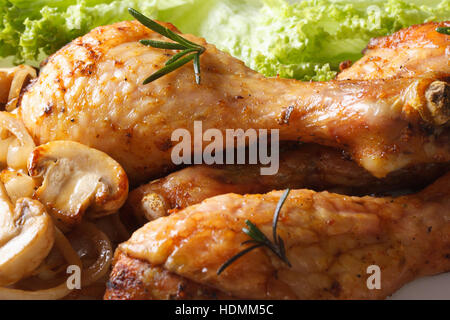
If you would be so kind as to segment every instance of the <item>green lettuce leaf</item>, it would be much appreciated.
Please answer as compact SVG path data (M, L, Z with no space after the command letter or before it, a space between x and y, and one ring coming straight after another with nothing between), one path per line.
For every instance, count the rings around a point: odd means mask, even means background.
M232 34L233 39L228 39L224 44L222 34L217 35L211 27L204 35L210 42L215 43L221 48L244 60L250 67L268 76L278 76L307 80L328 80L334 77L338 69L340 62L347 60L356 61L362 56L362 51L372 37L384 36L411 25L433 20L437 21L450 19L450 1L446 0L438 2L432 6L421 5L399 0L377 1L332 1L326 0L304 1L299 3L291 4L281 0L266 0L259 14L249 21L247 34ZM242 25L239 16L237 24ZM236 24L230 20L228 25ZM229 20L236 19L230 16Z
M325 81L334 77L341 61L359 59L370 38L389 34L407 26L433 20L437 21L450 20L450 0L409 1L399 0L376 1L356 0L313 0L295 1L273 0L57 0L0 0L0 57L13 56L16 63L27 61L35 62L54 52L67 43L97 26L132 19L127 12L127 7L133 7L147 15L160 20L171 22L184 32L204 37L219 48L242 60L250 67L268 76L277 76L306 80Z
M16 64L25 61L37 61L39 57L50 55L73 39L86 33L95 27L120 21L133 19L127 12L127 7L135 7L145 14L152 16L157 12L191 2L183 0L147 1L133 0L53 0L49 1L45 0L0 0L0 57L14 55Z

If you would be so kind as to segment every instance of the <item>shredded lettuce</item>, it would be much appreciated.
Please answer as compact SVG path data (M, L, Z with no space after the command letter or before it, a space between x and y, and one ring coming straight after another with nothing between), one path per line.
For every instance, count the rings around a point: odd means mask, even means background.
M0 0L0 57L13 55L17 64L25 60L36 61L39 56L51 54L75 38L84 34L95 27L120 21L133 19L127 12L127 7L135 7L145 14L152 16L157 12L188 3L193 1L177 0L146 1L138 0L55 0Z
M252 68L268 76L278 75L282 77L320 81L329 80L335 76L340 62L347 60L355 61L362 56L361 52L371 38L390 34L402 28L432 20L438 21L450 19L450 0L434 2L428 0L429 5L419 4L399 0L377 1L334 1L324 0L306 1L290 4L282 0L266 0L258 12L255 6L250 10L239 12L237 5L233 8L231 1L221 2L220 9L209 16L198 32L212 43L238 57ZM217 21L220 21L221 28L217 28Z
M37 61L44 56L51 54L67 43L97 26L132 19L127 12L127 7L134 7L145 14L157 19L171 22L184 32L204 37L219 48L242 60L250 67L268 76L278 76L306 80L326 81L334 77L341 61L359 59L364 48L371 37L382 36L411 25L433 20L437 21L450 20L450 0L409 1L397 0L380 1L356 0L311 0L297 1L273 0L87 0L0 0L0 57L13 56L16 64L25 61Z

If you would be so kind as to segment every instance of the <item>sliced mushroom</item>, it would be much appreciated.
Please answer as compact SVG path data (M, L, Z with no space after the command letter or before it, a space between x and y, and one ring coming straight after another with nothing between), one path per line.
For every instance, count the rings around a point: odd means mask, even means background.
M14 208L6 192L4 185L0 181L0 286L4 286L12 284L30 275L42 262L46 258L52 247L54 242L54 226L51 217L47 214L43 205L37 201L29 198L22 198L17 201Z
M6 112L0 112L0 163L2 167L9 167L18 170L20 169L27 170L27 159L35 147L35 143L29 134L21 120L20 120L13 114Z
M72 226L80 222L86 210L91 217L104 216L115 212L124 204L128 194L128 180L125 172L119 164L105 153L76 142L68 141L53 141L35 148L29 159L28 168L30 176L37 179L42 179L42 183L35 193L35 198L39 199L46 207L51 215L66 226Z
M0 68L0 104L6 105L6 111L11 111L15 109L22 89L29 79L37 78L37 72L33 67L26 65L21 65L11 68Z
M19 199L25 197L32 198L36 187L35 181L29 176L21 172L12 170L4 170L0 172L0 180L4 185L8 195L12 202L15 203Z

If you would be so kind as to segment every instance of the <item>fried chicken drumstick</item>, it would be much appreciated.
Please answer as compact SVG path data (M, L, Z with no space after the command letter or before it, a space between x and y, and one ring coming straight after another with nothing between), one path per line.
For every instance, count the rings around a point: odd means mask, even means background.
M342 152L331 148L317 145L306 144L293 149L283 150L280 156L280 168L276 175L264 176L260 174L260 165L221 165L213 166L203 165L193 166L180 170L162 178L141 186L130 193L126 204L122 211L125 219L133 226L141 226L149 221L166 215L174 209L182 209L214 196L227 193L247 194L264 193L285 188L297 189L302 188L313 189L317 191L330 190L340 193L358 195L387 193L403 189L413 190L428 185L448 170L448 165L429 165L399 170L390 174L386 178L378 179L346 157Z
M130 240L122 244L116 252L114 266L105 295L106 299L189 299L212 298L271 299L381 299L387 297L406 283L418 277L450 271L450 174L447 174L425 190L415 195L394 198L352 197L323 192L319 193L307 190L292 190L281 211L278 224L278 234L284 239L287 256L292 265L291 269L267 248L258 248L241 257L228 267L220 276L216 272L222 264L243 249L242 242L250 239L242 231L246 219L251 220L270 240L274 211L282 192L278 191L262 195L241 195L229 194L210 198L197 205L191 206L175 214L152 221L133 234ZM380 266L381 272L381 290L369 290L367 286L367 268L372 265Z
M364 51L364 57L359 60L350 67L346 69L337 76L337 80L358 80L387 79L399 77L406 78L429 74L439 74L443 77L449 77L450 73L449 51L450 41L449 37L443 36L435 31L438 26L442 26L450 27L450 22L445 22L439 23L433 22L429 22L424 24L412 26L408 28L402 29L389 36L376 38L372 39Z
M280 171L272 176L260 176L258 166L208 166L204 165L191 167L176 172L138 188L131 193L124 212L133 213L139 225L167 214L170 209L182 209L210 197L231 192L240 194L251 193L265 193L275 189L292 188L307 188L316 190L339 189L340 193L359 195L393 191L406 188L413 189L430 183L445 172L444 166L420 166L391 172L385 179L377 179L335 149L316 145L304 145L296 150L289 150L281 153ZM449 40L434 33L439 23L431 22L401 30L390 36L373 39L365 50L365 57L338 75L338 80L360 80L383 79L403 77L415 77L439 71L443 77L450 75L450 65L446 52Z
M138 43L140 39L168 40L134 21L97 28L58 51L41 70L38 80L23 95L20 106L20 112L25 124L37 143L66 139L78 141L101 150L113 157L124 167L132 183L145 182L152 178L161 176L175 168L171 159L171 151L175 143L170 140L174 129L185 128L193 133L194 120L202 121L203 129L279 129L281 140L312 142L338 148L347 151L357 163L377 177L383 177L391 172L407 166L423 163L446 162L450 160L450 108L447 79L442 75L448 72L448 63L438 67L434 76L380 80L354 80L307 83L288 79L266 78L244 66L242 62L208 44L202 39L187 34L188 39L207 48L201 59L202 85L195 84L192 66L187 65L147 85L142 84L145 78L161 68L174 51L150 48ZM431 31L424 35L418 27L419 36L439 47L448 43L448 36ZM448 49L440 53L448 59Z

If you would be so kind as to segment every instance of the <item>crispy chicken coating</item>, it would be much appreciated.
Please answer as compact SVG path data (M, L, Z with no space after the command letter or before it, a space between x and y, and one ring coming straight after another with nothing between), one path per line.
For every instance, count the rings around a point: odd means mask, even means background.
M144 289L155 287L153 276L147 277L156 268L159 281L181 281L187 285L201 285L206 290L216 290L225 295L243 299L381 299L390 295L407 282L419 277L450 271L450 174L447 174L425 190L417 194L395 198L352 197L324 192L319 193L308 190L296 190L291 192L281 211L277 233L284 239L288 258L292 265L291 269L267 248L258 248L243 256L227 268L220 276L216 273L221 265L244 248L241 243L250 238L242 232L246 219L250 220L271 240L273 213L281 195L281 191L260 195L244 195L228 194L207 199L200 204L191 206L175 214L152 221L134 233L131 239L119 246L105 298L124 299L140 298L161 299L174 292L171 286L167 293L162 286L156 291ZM368 268L375 265L381 269L381 289L371 290L367 287Z
M121 164L134 184L162 176L175 168L170 153L176 143L170 139L175 129L185 128L193 135L194 121L202 121L203 130L214 128L224 133L226 129L280 129L280 140L311 142L339 148L348 152L356 162L377 177L383 177L394 170L421 163L445 162L450 160L450 130L447 124L450 119L450 106L447 79L442 79L440 71L447 70L448 65L436 67L434 76L385 80L363 80L335 81L310 83L287 79L267 78L249 69L240 61L206 43L204 39L186 35L188 39L206 47L206 51L201 58L202 84L196 85L192 65L187 65L147 85L143 85L144 79L164 65L165 61L176 53L172 50L150 48L138 43L142 39L168 40L134 21L100 27L75 40L50 57L35 83L29 87L21 99L20 112L26 126L38 144L54 140L74 140L106 152ZM447 44L448 36L434 32L425 34L440 40L439 45Z
M351 67L347 68L337 76L337 80L342 80L351 79L355 80L386 79L400 77L408 78L428 74L439 74L443 77L450 77L450 37L442 35L436 32L436 27L450 27L450 22L431 22L419 25L415 25L401 30L389 36L376 38L372 39L364 51L364 57L354 63Z
M449 167L447 164L439 165L432 164L399 170L390 174L385 179L378 179L352 161L343 153L338 150L317 145L307 144L294 149L282 150L279 170L276 175L264 176L260 174L260 165L218 165L214 166L202 165L188 167L139 187L131 192L121 214L131 227L139 227L147 222L197 203L214 196L227 193L247 194L264 193L285 188L306 188L318 191L326 190L349 195L385 194L403 189L412 191L425 186L444 174Z

